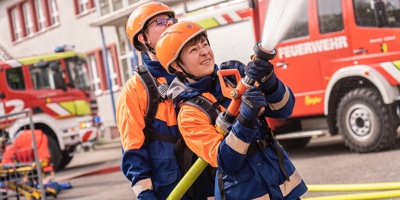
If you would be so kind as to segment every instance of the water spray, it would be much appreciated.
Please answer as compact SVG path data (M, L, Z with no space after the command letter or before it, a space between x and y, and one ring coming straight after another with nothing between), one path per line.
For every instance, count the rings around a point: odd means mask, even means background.
M289 29L293 23L298 17L300 13L302 7L306 0L270 0L269 2L268 9L265 16L265 20L262 33L261 46L264 50L268 51L272 51L275 47L282 39L287 33Z

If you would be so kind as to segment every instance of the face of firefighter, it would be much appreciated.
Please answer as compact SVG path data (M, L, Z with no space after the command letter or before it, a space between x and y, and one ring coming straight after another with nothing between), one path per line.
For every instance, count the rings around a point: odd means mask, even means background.
M143 33L138 35L138 39L141 43L145 44L145 40L143 36L144 33L146 37L148 45L154 48L159 37L168 27L177 22L176 19L172 18L165 14L161 14L154 17L149 20L147 25L144 29Z
M211 75L214 71L214 67L215 61L213 52L205 36L201 35L197 42L193 42L189 41L183 48L180 53L179 61L175 61L170 65L176 70L182 72L182 70L177 66L177 62L179 62L181 67L189 74L193 75L197 78L205 77Z

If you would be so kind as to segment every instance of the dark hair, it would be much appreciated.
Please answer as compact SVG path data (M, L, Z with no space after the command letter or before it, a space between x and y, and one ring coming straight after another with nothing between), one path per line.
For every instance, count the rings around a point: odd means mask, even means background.
M185 44L183 48L187 46L190 46L196 44L204 39L209 43L209 42L205 33L201 33L203 34L200 34L191 39ZM182 63L181 59L180 58L182 51L180 51L178 56L176 60L176 62ZM175 71L172 67L171 70L172 68L171 72L174 72Z
M187 42L184 46L184 47L189 46L196 44L204 39L208 42L207 36L203 33L201 34L200 34L196 36Z

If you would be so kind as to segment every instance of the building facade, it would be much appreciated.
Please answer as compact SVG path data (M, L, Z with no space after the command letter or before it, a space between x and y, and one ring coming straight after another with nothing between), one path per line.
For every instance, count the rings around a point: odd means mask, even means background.
M150 1L146 0L16 0L0 0L0 60L36 55L51 52L55 46L66 45L73 46L75 50L86 54L92 87L96 96L98 107L98 113L101 117L104 125L103 135L106 140L118 138L118 132L115 125L115 102L123 85L132 74L132 68L141 62L137 52L130 46L125 33L125 23L131 12L139 6ZM215 6L238 1L216 0L212 1L202 0L159 0L171 7L176 13L177 17L184 19L188 13L211 6Z

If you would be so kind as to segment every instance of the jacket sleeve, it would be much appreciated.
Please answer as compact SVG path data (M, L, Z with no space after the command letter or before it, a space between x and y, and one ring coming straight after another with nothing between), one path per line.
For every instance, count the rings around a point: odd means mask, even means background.
M179 129L188 147L197 155L214 167L218 166L217 165L217 160L218 148L221 142L224 138L224 136L216 131L215 127L210 122L206 113L199 109L189 105L183 105L180 109L178 116L178 123Z
M278 85L276 91L269 95L265 95L268 106L267 105L266 110L264 113L265 116L273 118L279 118L284 119L290 117L293 111L294 106L295 102L295 98L293 93L291 89L287 86L278 78L277 79L277 83Z
M125 176L132 184L132 188L138 199L143 199L144 195L148 199L152 199L154 196L152 189L153 188L150 174L151 168L149 160L148 152L145 145L143 145L145 138L143 131L142 131L145 126L144 118L147 106L147 97L146 90L138 77L133 76L125 85L118 99L116 106L116 114L117 124L123 149L123 154L122 158L121 169Z
M178 120L179 128L184 139L189 148L197 155L214 167L217 167L226 173L230 174L236 172L240 168L246 157L247 150L252 139L255 135L257 130L256 128L247 128L243 126L238 122L233 125L230 134L224 139L223 135L217 132L215 126L210 124L208 117L203 111L190 105L183 105L178 115Z
M257 129L256 127L247 127L243 126L240 122L236 121L233 125L231 130L229 134L221 144L219 150L218 162L218 166L220 170L227 174L233 174L242 167L242 163L245 161L248 148L249 148L250 144L256 135Z

